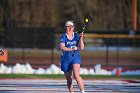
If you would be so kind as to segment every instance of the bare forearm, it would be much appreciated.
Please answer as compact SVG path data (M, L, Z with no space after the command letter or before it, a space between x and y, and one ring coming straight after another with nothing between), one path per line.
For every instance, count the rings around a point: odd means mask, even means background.
M72 51L72 48L68 48L64 46L60 46L60 49L64 51Z
M81 38L79 42L79 49L82 50L84 49L84 45L83 38Z

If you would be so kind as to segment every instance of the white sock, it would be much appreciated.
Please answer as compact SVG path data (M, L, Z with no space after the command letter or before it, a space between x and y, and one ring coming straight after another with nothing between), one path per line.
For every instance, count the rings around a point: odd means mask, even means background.
M81 93L85 93L83 89L81 92Z

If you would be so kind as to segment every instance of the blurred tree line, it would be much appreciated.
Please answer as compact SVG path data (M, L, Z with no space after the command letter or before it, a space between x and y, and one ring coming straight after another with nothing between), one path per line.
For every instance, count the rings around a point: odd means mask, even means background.
M3 31L8 29L6 28L21 27L47 27L51 27L55 28L56 31L59 31L63 29L63 26L66 20L74 20L76 25L77 29L81 27L84 22L84 17L86 16L90 16L91 20L88 25L88 30L128 30L132 29L133 19L132 20L133 13L132 4L132 0L0 0L0 31ZM140 0L137 1L138 7L137 28L140 29Z

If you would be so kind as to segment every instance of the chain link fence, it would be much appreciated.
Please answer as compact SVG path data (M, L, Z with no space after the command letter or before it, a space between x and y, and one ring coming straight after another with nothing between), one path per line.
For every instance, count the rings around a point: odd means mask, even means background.
M4 49L8 50L8 61L4 64L10 65L14 65L17 63L23 64L27 63L31 64L34 68L43 67L41 68L46 68L52 64L56 64L56 65L60 66L60 59L61 51L59 48L59 43L60 37L62 33L55 33L54 29L48 28L40 28L36 29L21 29L16 30L12 35L14 36L7 35L5 35L10 37L5 37L1 42L4 41L0 45L2 49ZM138 35L118 34L109 34L89 33L85 33L84 38L85 46L85 50L81 51L82 62L81 66L83 67L90 68L97 64L101 64L104 68L108 69L112 69L115 67L123 67L131 69L138 68L140 67L140 51L139 42L140 36Z

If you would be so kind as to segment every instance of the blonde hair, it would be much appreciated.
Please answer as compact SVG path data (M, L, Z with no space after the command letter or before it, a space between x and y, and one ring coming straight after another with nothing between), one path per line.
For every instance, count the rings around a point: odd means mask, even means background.
M72 21L67 21L65 24L65 26L70 26L68 25L74 26L74 22Z

